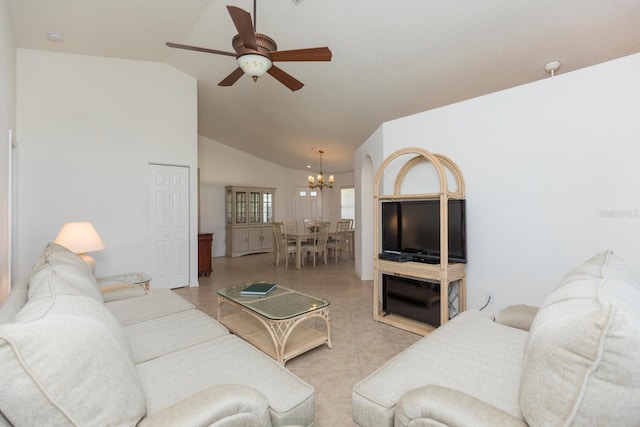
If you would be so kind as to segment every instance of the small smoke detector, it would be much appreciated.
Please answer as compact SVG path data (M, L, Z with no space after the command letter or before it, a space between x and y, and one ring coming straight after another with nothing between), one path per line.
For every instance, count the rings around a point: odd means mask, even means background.
M58 32L47 32L47 34L46 34L48 39L53 42L60 42L64 41L64 38L62 34Z
M553 60L544 65L545 71L551 74L552 78L553 77L561 65L560 61L556 60Z
M303 0L292 0L292 2L296 5L300 4L302 1Z

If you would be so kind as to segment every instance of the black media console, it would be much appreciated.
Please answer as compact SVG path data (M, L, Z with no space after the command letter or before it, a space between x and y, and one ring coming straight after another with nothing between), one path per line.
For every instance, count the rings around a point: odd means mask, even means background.
M414 279L393 275L383 274L383 310L385 313L398 315L430 324L435 327L440 326L440 285L436 283Z

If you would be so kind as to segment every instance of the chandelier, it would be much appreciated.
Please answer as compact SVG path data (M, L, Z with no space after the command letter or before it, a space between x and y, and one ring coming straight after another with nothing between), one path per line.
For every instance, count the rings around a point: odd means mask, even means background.
M325 183L325 180L322 169L322 156L325 152L322 150L317 150L320 155L320 169L319 173L315 179L312 175L309 175L308 180L309 186L311 189L318 188L321 190L325 188L333 189L334 176L332 175L329 176L328 183Z

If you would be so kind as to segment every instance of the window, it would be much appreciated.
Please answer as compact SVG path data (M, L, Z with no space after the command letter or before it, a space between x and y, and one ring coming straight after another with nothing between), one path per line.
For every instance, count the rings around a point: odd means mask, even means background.
M355 188L341 188L341 218L346 219L354 219L354 228L355 226Z

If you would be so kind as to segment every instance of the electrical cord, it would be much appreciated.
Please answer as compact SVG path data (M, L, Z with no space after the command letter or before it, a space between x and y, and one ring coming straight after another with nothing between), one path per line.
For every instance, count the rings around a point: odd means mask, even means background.
M458 297L457 287L456 286L456 291L454 295L454 287L449 287L448 297L449 313L449 319L451 319L455 317L459 314L457 309L454 303L457 301Z
M481 311L488 306L490 302L492 297L490 296L489 296L485 305L478 310Z

